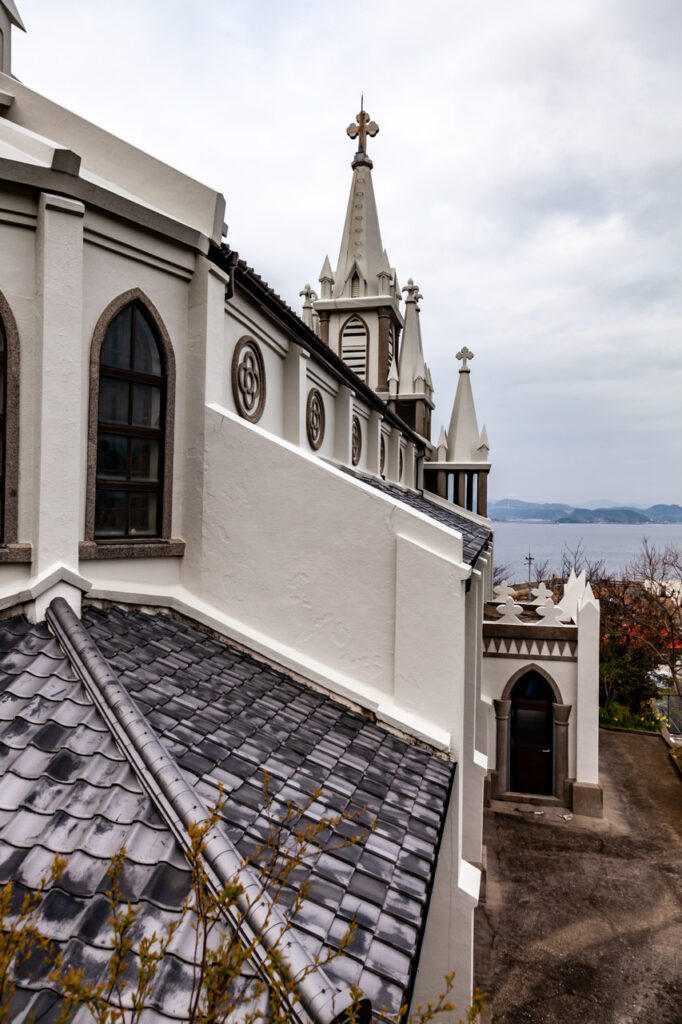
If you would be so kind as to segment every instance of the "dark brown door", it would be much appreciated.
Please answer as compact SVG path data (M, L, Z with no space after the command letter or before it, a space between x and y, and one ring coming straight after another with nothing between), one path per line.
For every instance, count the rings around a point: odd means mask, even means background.
M553 708L554 694L548 680L532 668L516 681L510 695L512 703L511 722L511 791L548 795L553 793Z
M552 742L553 724L552 705L548 701L519 699L513 702L511 726L512 733L511 766L511 787L513 791L526 793L545 794L552 794Z

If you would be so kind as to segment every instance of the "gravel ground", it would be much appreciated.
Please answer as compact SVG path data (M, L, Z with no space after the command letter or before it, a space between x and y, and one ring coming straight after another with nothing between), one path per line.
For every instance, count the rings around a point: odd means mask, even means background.
M682 786L660 737L600 730L600 777L604 787L605 815L603 821L576 816L566 822L555 807L538 816L530 806L496 802L485 812L484 837L488 853L487 898L476 912L476 981L489 994L487 1020L499 1024L682 1024Z

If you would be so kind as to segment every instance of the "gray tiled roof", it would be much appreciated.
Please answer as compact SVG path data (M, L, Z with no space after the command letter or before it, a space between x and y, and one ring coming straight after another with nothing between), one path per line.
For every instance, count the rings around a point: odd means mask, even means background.
M467 564L473 565L493 535L491 530L457 513L454 507L451 511L429 500L425 494L408 491L364 473L353 472L356 476L372 486L446 526L460 532L463 538L463 557Z
M110 858L126 845L127 859L121 880L121 895L140 909L134 935L161 933L179 916L189 885L189 869L179 845L143 791L125 756L117 748L102 718L45 625L31 626L22 618L14 618L0 626L0 883L15 881L19 892L36 889L43 877L48 876L55 853L65 854L68 868L44 898L36 924L41 932L57 942L68 965L83 967L86 979L96 983L105 976L111 952L107 870ZM184 935L179 934L157 977L152 997L154 1009L147 1014L147 1021L182 1020L185 1015L194 937L183 924ZM12 1021L24 1021L32 1011L39 1018L53 1020L57 997L47 984L43 971L19 981L11 1010Z
M263 791L264 769L270 774L269 789L277 805L304 804L317 788L324 792L308 811L310 818L355 811L363 821L376 820L376 827L361 844L334 849L339 837L327 835L325 848L312 859L309 895L295 922L296 934L313 955L337 946L351 919L358 923L348 954L333 961L325 970L340 987L355 982L376 1005L395 1012L401 1004L412 980L454 766L381 728L369 718L307 688L243 652L169 616L87 608L83 620L85 628L183 768L209 802L215 802L221 782L227 797L223 813L229 834L245 856L266 838L269 827ZM341 836L357 832L357 824L342 823Z

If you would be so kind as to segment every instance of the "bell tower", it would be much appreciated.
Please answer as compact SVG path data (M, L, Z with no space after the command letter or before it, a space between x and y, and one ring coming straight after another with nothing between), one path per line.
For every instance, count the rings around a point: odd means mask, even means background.
M401 295L396 273L382 244L372 178L373 163L367 153L367 139L378 134L379 128L362 105L355 121L346 130L350 138L359 140L351 165L353 175L338 260L334 271L327 255L320 273L320 297L312 301L313 314L320 337L371 387L388 400L389 394L389 378L393 361L397 358L399 338L403 325L399 304Z

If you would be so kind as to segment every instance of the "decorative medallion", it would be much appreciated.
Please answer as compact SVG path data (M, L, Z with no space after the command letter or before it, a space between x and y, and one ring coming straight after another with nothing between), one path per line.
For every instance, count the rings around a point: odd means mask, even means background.
M385 470L386 454L386 444L385 439L382 435L380 445L380 474L383 475Z
M359 464L362 450L362 433L360 421L358 416L354 414L352 421L352 465L355 466Z
M308 395L306 410L306 422L307 436L311 447L315 450L319 449L323 443L325 431L325 412L323 399L319 390L312 388Z
M400 449L399 456L399 481L402 480L404 464L403 453L402 449Z
M231 373L233 397L239 414L251 422L257 422L263 414L266 398L266 381L264 360L259 345L251 338L245 337L239 340L234 350Z

